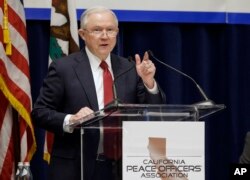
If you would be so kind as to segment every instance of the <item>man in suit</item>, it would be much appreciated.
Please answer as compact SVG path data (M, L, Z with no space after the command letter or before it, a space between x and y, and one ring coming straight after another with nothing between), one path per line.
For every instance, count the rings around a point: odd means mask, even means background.
M113 78L130 68L131 70L119 77L116 81L117 97L124 103L143 103L158 104L165 103L165 95L157 84L154 78L156 69L146 52L142 58L137 54L135 57L136 63L130 62L126 59L111 53L116 43L116 37L119 31L117 18L113 11L103 7L94 7L86 10L81 17L81 26L79 30L79 35L85 42L85 46L81 51L59 59L50 65L48 74L45 79L38 98L32 111L32 115L35 125L45 129L54 133L55 137L49 170L49 179L71 180L80 179L81 166L80 161L80 134L79 130L69 128L68 124L75 123L80 119L100 109L104 108L104 96L103 70L100 66L101 62L105 61ZM84 133L84 179L87 180L107 179L112 180L113 177L106 176L107 171L102 170L109 165L105 162L115 162L109 161L105 157L99 162L99 154L103 154L103 145L100 136L99 128L94 130L86 130ZM104 164L104 166L99 167L97 166ZM134 69L129 67L135 66Z
M250 164L250 132L249 130L246 134L245 138L245 142L242 154L241 155L239 161L240 164Z

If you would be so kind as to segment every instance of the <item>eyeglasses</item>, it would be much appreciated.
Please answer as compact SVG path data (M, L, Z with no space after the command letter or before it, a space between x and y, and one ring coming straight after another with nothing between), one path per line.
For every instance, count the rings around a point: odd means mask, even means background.
M105 34L109 37L116 37L117 33L118 33L118 29L95 29L91 30L83 29L84 30L90 34L96 36L96 37L100 37Z

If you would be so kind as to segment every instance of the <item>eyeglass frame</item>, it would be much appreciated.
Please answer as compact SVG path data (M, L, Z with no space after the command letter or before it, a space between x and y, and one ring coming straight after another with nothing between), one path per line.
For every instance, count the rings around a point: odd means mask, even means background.
M105 34L109 37L116 37L119 31L119 30L118 28L114 29L98 29L98 28L93 30L89 30L85 28L83 30L87 32L92 35L97 36L95 37L100 37Z

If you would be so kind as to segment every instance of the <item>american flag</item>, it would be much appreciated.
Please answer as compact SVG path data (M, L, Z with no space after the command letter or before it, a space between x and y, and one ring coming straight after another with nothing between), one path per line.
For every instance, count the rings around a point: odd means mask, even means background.
M32 108L32 104L30 84L29 61L27 45L26 23L25 18L23 4L18 0L0 0L0 179L13 179L15 172L15 164L19 161L30 161L36 149L36 144L32 122L30 114ZM20 144L20 151L16 157L15 153L16 149L15 144ZM18 132L15 131L15 123L18 127ZM13 112L16 112L17 116L14 119Z
M57 59L61 57L69 54L73 52L79 51L79 43L77 23L76 6L76 1L74 0L52 0L51 10L50 37L50 45L49 64ZM49 132L45 132L44 154L44 160L46 160L49 164L50 158L50 156L53 144L53 134Z

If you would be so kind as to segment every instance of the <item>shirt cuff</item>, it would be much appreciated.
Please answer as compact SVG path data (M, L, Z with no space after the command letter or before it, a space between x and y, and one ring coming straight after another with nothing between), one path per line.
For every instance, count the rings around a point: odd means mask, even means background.
M146 86L146 84L144 84L149 93L153 94L157 94L159 91L156 81L154 81L154 85L152 89L151 87L151 89Z
M67 114L69 115L66 115L64 119L63 128L64 132L71 133L73 133L74 130L75 129L69 126L69 121L72 115L71 114Z

